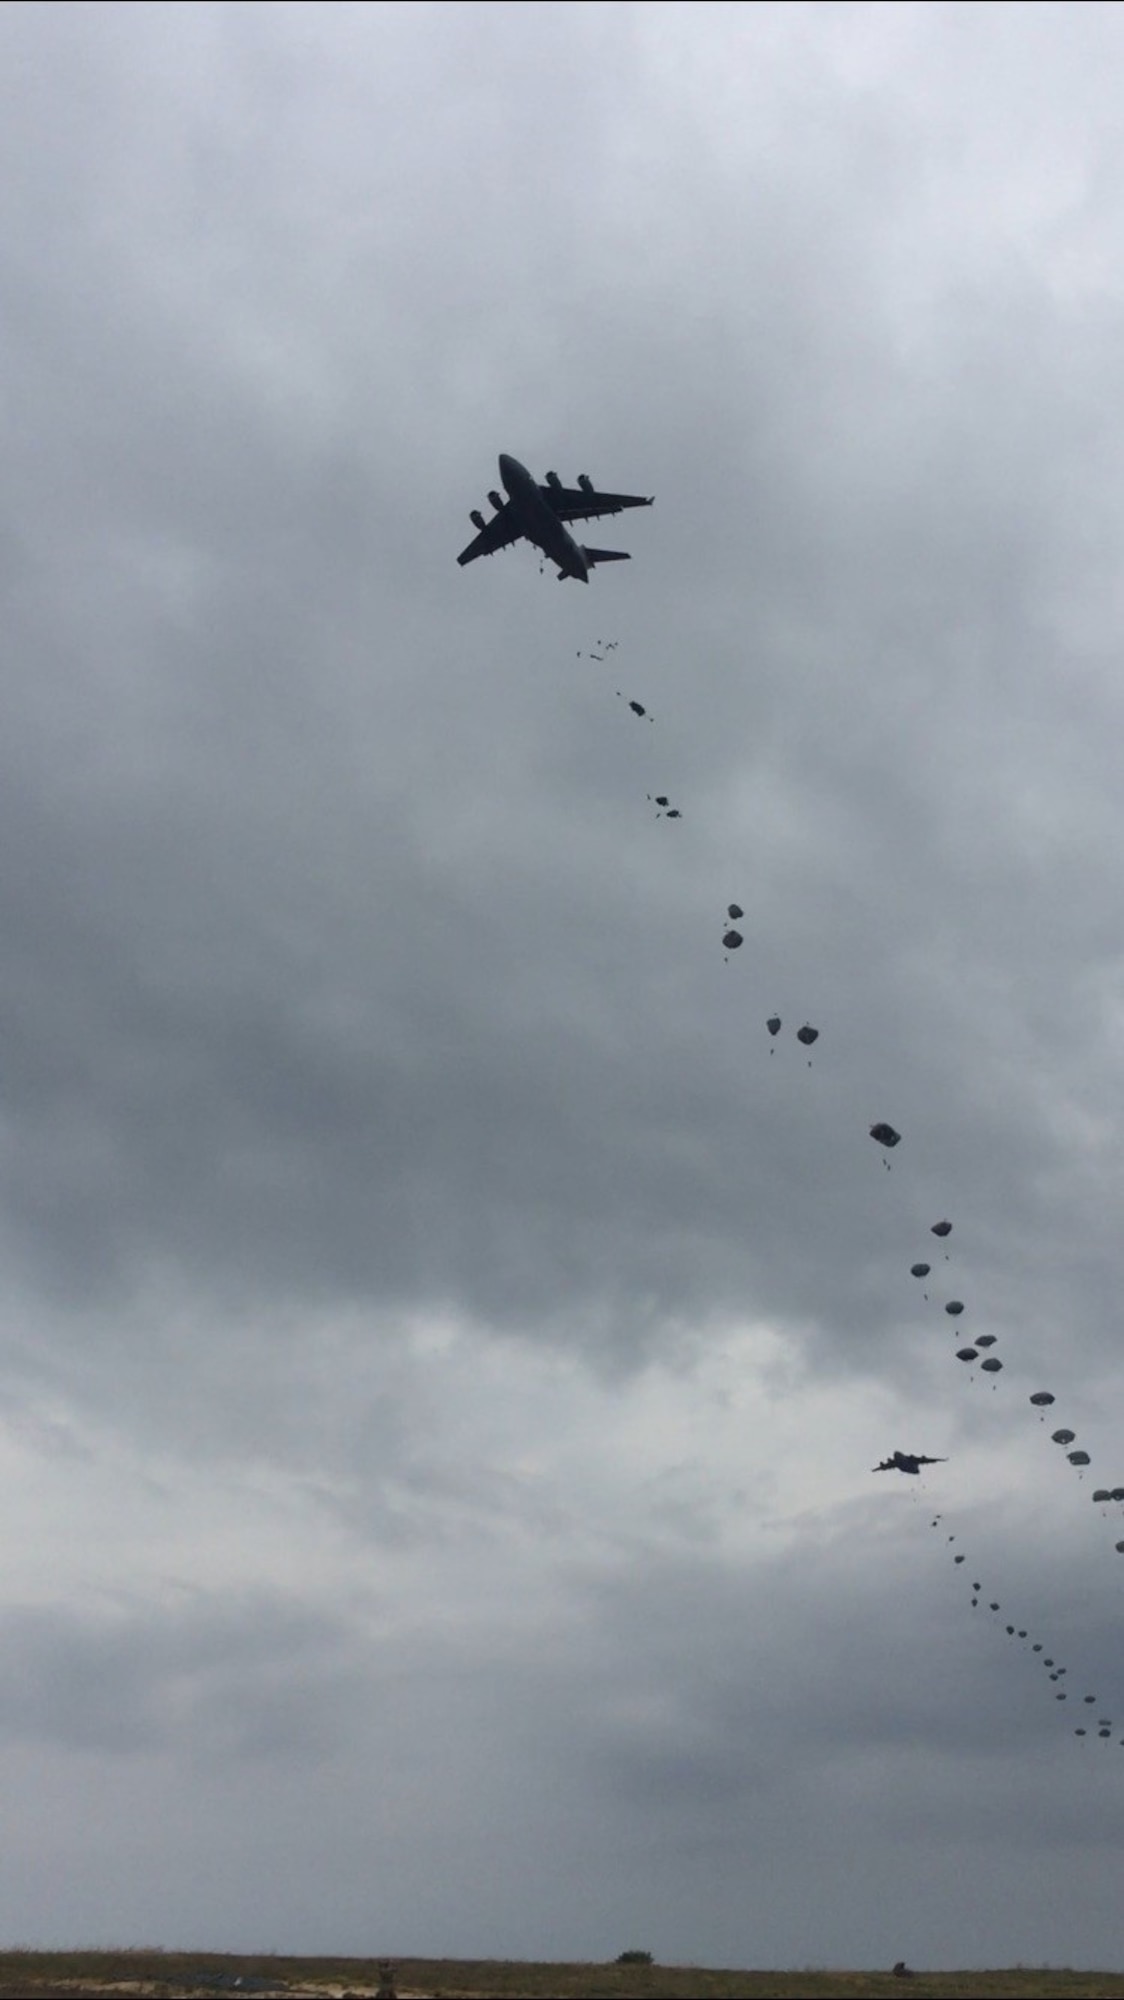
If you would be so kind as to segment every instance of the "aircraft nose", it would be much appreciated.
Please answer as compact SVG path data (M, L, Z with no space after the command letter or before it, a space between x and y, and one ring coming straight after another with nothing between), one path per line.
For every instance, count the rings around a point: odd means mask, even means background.
M514 471L518 470L518 463L510 454L500 453L498 463L501 476L506 485L509 481Z

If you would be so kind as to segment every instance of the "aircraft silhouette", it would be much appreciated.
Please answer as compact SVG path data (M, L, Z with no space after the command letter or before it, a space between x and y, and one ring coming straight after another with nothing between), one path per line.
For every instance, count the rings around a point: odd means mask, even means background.
M938 1463L946 1463L948 1459L927 1457L923 1455L907 1454L896 1450L890 1458L881 1462L873 1471L896 1470L906 1474L918 1475L921 1466Z
M653 505L652 498L596 491L587 475L580 475L577 488L565 488L555 472L547 472L545 484L540 486L524 466L508 454L500 454L498 462L507 500L494 490L487 495L496 512L487 522L478 509L469 510L478 534L457 558L460 566L526 538L558 565L559 580L569 577L588 583L590 569L598 563L631 559L626 552L590 548L575 541L565 524L570 521L618 513L628 508Z

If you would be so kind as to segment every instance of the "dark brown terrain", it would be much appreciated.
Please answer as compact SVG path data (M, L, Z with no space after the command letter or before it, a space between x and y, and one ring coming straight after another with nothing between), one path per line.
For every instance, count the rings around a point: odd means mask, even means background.
M27 1996L27 2000L110 2000L110 1995L133 2000L212 2000L216 1995L283 1996L290 2000L340 2000L345 1994L368 2000L392 1990L399 2000L577 2000L758 2000L862 2000L866 1996L941 1996L941 2000L1037 2000L1037 1996L1058 1996L1058 2000L1124 2000L1124 1973L1029 1968L894 1975L891 1971L766 1971L636 1965L394 1959L392 1983L380 1976L380 1959L315 1959L138 1950L110 1952L36 1952L19 1950L0 1953L0 1996Z

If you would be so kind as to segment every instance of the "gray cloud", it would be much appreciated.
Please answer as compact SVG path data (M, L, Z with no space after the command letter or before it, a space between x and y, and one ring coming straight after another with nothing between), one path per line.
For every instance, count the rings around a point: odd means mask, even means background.
M1113 1712L1114 1535L1025 1407L1047 1385L1108 1478L1118 1395L1119 799L1118 24L1099 10L974 10L970 64L963 9L709 8L10 8L3 18L6 385L0 548L7 642L0 741L4 1470L19 1531L0 1675L10 1796L49 1795L56 1826L91 1772L153 1841L140 1860L112 1841L85 1872L45 1814L4 1915L11 1931L367 1950L356 1847L382 1852L402 1941L423 1950L612 1954L630 1940L708 1960L1112 1958L1113 1777L942 1566L924 1499L867 1490L867 1467L895 1444L950 1456L930 1484L1027 1622L1061 1633ZM658 496L626 525L633 566L560 590L522 549L461 573L453 561L502 451ZM941 1305L954 1290L1006 1360L996 1393L956 1367ZM232 1857L263 1797L289 1861ZM866 1129L882 1117L904 1134L887 1173ZM722 963L723 913L743 905L745 948ZM496 1826L510 1843L504 1867L465 1857ZM221 1822L222 1881L200 1863ZM336 1832L304 1849L301 1813ZM933 1258L927 1304L907 1267ZM947 1265L929 1225L953 1217Z

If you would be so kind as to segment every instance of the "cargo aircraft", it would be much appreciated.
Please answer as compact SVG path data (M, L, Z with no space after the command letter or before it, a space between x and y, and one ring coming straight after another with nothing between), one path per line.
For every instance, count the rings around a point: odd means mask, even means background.
M479 533L456 559L461 566L527 538L558 566L559 581L568 576L588 583L590 570L599 563L631 559L627 552L591 548L578 543L568 531L567 522L617 513L629 508L654 504L651 498L596 491L587 475L580 475L576 489L564 486L554 471L547 472L545 485L539 486L525 466L508 454L500 454L498 464L507 499L494 490L487 496L496 512L486 521L480 510L472 509L470 517Z

